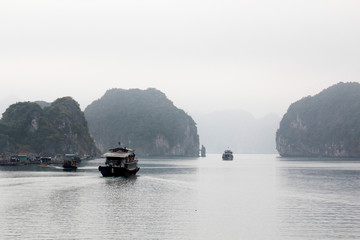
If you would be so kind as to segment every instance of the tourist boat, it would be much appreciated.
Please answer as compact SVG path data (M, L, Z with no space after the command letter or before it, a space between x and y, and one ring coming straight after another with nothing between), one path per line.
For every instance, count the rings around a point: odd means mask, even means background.
M134 175L141 169L137 166L138 160L137 160L133 149L128 148L124 147L117 147L119 148L110 149L109 152L105 153L104 156L106 159L105 166L99 166L98 169L104 177L113 176L119 176L128 177Z
M52 163L51 158L52 157L41 157L40 160L40 165L45 166L46 166Z
M222 159L225 160L233 160L233 152L231 150L227 149L227 151L226 149L222 155Z
M77 169L77 164L80 160L80 158L75 154L65 154L65 157L63 165L64 170L73 170Z

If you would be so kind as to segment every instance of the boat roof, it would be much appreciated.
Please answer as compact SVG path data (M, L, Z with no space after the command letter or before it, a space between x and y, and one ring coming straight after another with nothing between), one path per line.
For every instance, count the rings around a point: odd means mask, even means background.
M129 148L123 147L125 148L121 147L118 148L110 149L109 152L106 153L102 156L107 157L124 158L125 158L131 155L134 155L134 150Z
M109 158L107 157L120 158L125 158L131 155L131 153L125 152L108 152L104 154L104 157Z
M110 152L134 152L135 150L125 147L117 147L119 148L109 149Z

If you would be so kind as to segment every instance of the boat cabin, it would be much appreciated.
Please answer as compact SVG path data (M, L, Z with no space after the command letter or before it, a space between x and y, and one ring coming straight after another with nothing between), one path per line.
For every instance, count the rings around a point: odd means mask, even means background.
M17 157L19 156L11 156L9 163L12 164L16 164L20 162L19 158Z
M40 160L40 164L43 165L47 165L53 162L51 162L51 157L41 157Z
M105 165L114 166L124 167L129 166L129 163L135 162L135 155L134 150L127 148L116 148L114 149L110 149L110 151L104 154L104 156L106 159Z
M65 168L76 168L78 163L80 163L80 157L76 154L65 154L65 156L63 166Z

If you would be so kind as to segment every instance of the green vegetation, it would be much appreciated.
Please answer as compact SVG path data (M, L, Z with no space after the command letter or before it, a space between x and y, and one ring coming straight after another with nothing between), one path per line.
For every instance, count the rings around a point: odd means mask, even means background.
M312 97L306 97L291 105L281 121L280 126L277 132L277 148L280 154L284 156L315 156L356 157L360 156L360 83L340 83L331 87Z
M103 152L114 146L120 141L123 146L135 148L137 153L141 155L150 155L167 156L171 155L192 156L198 156L199 150L199 139L196 125L192 118L183 111L175 107L171 101L161 92L155 89L140 90L138 89L125 90L119 89L111 89L100 99L94 102L85 109L85 115L89 125L89 130L95 141Z
M96 156L99 152L88 132L87 123L84 116L79 107L78 103L68 96L57 100L47 107L31 102L23 102L14 104L9 107L3 115L3 117L0 121L0 152L7 153L24 152L48 155L71 153L87 154Z

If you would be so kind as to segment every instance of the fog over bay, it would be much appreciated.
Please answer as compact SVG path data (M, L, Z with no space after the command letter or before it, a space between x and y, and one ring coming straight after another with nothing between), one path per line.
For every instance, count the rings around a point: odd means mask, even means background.
M260 118L269 113L284 114L291 103L307 95L313 95L330 86L339 82L359 81L360 31L358 27L360 20L360 2L355 0L341 1L337 0L301 1L234 1L230 0L214 1L181 1L157 0L153 1L77 0L48 1L44 0L23 1L3 0L0 4L0 77L1 81L0 96L0 111L4 111L8 105L17 101L45 100L50 102L60 97L71 96L80 103L82 109L101 96L110 88L156 88L164 92L175 105L191 115L216 111L242 109Z

